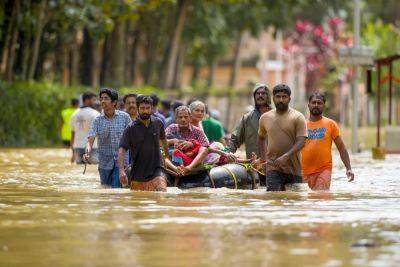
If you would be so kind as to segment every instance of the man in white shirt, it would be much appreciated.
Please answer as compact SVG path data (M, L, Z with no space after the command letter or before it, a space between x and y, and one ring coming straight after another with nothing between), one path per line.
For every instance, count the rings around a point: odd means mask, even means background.
M82 98L83 106L73 113L71 120L71 147L73 152L73 156L71 161L74 161L78 164L83 164L82 156L85 152L86 145L89 131L93 121L100 113L93 108L97 100L96 95L91 92L84 92ZM98 164L97 142L95 142L90 154L89 163L92 164Z

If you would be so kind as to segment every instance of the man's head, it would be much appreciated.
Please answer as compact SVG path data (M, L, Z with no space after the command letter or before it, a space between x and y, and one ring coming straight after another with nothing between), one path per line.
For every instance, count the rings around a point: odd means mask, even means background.
M289 105L291 98L291 91L290 87L285 84L277 84L273 89L273 99L275 106L278 111L284 111L288 110Z
M92 107L92 109L95 105L97 100L96 98L96 94L94 94L94 93L89 91L82 94L82 99L83 105L87 107Z
M165 117L169 117L170 116L171 106L171 100L162 100L161 102L161 106L160 111Z
M124 107L125 111L132 116L132 115L135 116L137 115L137 103L136 105L137 94L129 93L131 94L128 94L124 95L123 99Z
M153 101L151 97L149 96L143 95L139 95L136 100L139 117L142 120L149 120L152 113L153 105Z
M156 95L158 94L152 93L150 96L151 100L152 98L153 106L153 113L157 111L157 107L160 100L160 98Z
M318 116L322 115L325 107L326 99L323 93L315 92L310 95L308 103L308 107L310 112L313 116Z
M265 84L257 83L253 89L253 95L255 103L256 108L261 108L259 107L265 106L270 107L271 105L271 97L270 92L268 88Z
M102 108L104 109L108 109L112 108L115 109L118 102L118 95L117 91L111 88L102 88L100 91L99 96Z
M189 108L186 106L182 105L182 106L177 107L175 111L175 120L179 127L184 128L189 128L190 118L191 113Z
M76 98L72 98L71 101L71 106L74 108L78 108L79 106L79 100Z

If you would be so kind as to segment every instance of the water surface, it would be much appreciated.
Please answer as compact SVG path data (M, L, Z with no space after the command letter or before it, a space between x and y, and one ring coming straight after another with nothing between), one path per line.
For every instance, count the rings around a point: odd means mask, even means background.
M100 189L96 166L89 166L86 174L82 175L83 167L69 164L69 149L0 149L0 266L302 266L400 266L400 160L400 156L388 156L387 161L373 161L369 153L363 153L352 158L353 168L357 176L355 182L348 184L338 155L334 157L335 164L331 192L312 192L304 185L292 188L293 192L266 193L264 189L255 190L205 189L181 190L177 188L169 188L167 193L132 192L126 189Z

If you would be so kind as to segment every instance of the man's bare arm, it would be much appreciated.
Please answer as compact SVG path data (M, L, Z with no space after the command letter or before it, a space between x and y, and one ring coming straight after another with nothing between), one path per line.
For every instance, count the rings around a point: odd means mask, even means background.
M354 174L351 168L350 158L348 152L342 139L339 135L336 139L334 139L335 144L338 150L342 161L346 168L346 174L350 182L354 180Z
M274 165L280 168L282 168L286 163L289 158L294 154L300 151L303 147L305 143L306 137L302 136L298 136L295 143L288 152L287 152L278 158L274 161Z
M126 176L124 163L125 161L125 156L126 152L125 148L120 147L118 151L118 158L117 162L119 170L119 176L121 184L125 186L128 184L127 176Z
M95 139L95 137L93 136L89 137L88 136L88 141L86 146L85 153L83 156L83 159L86 163L89 159L89 156L93 146Z
M169 159L168 146L168 144L167 139L161 139L160 142L161 142L164 153L164 157Z

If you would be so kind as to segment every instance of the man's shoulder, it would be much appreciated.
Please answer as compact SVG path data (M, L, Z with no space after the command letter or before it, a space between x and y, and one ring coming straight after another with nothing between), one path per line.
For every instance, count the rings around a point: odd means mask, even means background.
M120 110L115 110L115 114L118 116L120 116L124 118L128 117L129 118L130 118L129 114L124 111Z
M160 117L153 115L151 115L151 118L152 122L156 123L158 125L164 125L162 119Z
M178 124L174 123L170 124L166 129L171 130L175 130L179 128Z

